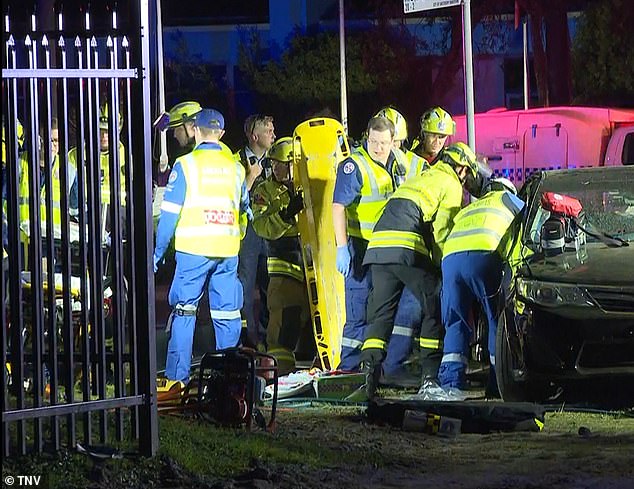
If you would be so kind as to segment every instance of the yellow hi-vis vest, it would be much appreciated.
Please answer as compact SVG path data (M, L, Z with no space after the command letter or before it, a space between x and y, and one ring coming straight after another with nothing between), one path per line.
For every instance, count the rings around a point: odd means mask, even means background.
M508 198L511 194L506 191L493 191L476 201L470 204L459 212L454 220L454 225L444 245L444 256L454 253L466 251L488 251L492 252L498 249L506 233L509 229L515 217L521 210L513 200Z
M229 257L238 255L241 237L240 218L240 207L242 187L245 177L243 166L224 152L205 149L195 149L190 153L179 158L187 185L185 200L181 209L180 218L175 231L175 249L181 252L210 257Z
M445 241L452 227L454 218L460 210L463 192L461 183L452 167L442 161L420 174L408 180L398 188L390 200L406 199L419 209L419 213L423 223L433 222L433 241L431 251L426 245L424 237L420 232L422 223L410 216L395 215L384 212L374 230L366 252L367 263L405 263L409 262L397 257L414 253L430 257L436 265L440 265ZM375 257L377 248L382 250L380 259ZM382 262L388 255L394 258Z
M27 160L21 157L21 166L19 188L19 213L20 223L24 223L29 221L30 214L29 205L29 169ZM61 226L61 182L59 174L60 168L59 157L56 155L51 168L52 204L53 225L58 227ZM40 194L40 218L41 222L45 222L47 217L46 210L46 188L42 177L41 184L42 186ZM73 182L70 180L72 172L69 171L69 188Z
M407 180L422 173L422 171L428 167L427 161L423 158L409 150L395 149L393 152L398 163L406 171L405 180Z
M393 180L387 169L378 163L374 162L365 149L361 147L354 152L350 156L356 163L362 176L361 199L346 208L348 235L367 240L371 237L373 228L387 201L394 191Z

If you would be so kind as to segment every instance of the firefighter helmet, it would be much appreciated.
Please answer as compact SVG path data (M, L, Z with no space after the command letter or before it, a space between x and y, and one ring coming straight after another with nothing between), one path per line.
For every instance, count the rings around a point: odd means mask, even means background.
M109 109L108 104L104 104L100 109L99 118L99 128L103 130L108 130L109 113ZM120 112L117 114L118 118L117 122L118 124L118 130L121 131L123 124L123 120Z
M380 110L374 117L384 117L392 122L395 128L394 140L399 141L403 141L407 139L407 123L403 115L393 107L388 106Z
M450 114L440 107L434 107L423 114L420 121L421 129L421 133L426 132L448 136L455 134L455 129L456 125Z
M268 158L276 161L285 162L291 162L293 155L293 141L291 137L284 137L275 141L268 151Z
M504 177L496 177L488 180L486 184L484 189L484 193L491 191L508 191L517 196L517 189L513 183L508 179Z
M477 177L480 168L475 154L468 145L463 142L456 142L445 148L441 154L444 162L454 166L465 166L470 169L474 177Z
M186 101L175 105L169 110L169 122L168 129L172 129L181 125L186 122L195 120L194 116L202 110L201 106L198 102L192 101Z

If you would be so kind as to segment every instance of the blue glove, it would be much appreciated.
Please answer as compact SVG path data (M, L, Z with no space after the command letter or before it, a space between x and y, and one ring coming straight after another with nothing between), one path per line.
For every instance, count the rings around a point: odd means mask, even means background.
M348 276L350 269L351 260L351 256L349 251L347 245L337 246L336 265L337 269L344 277Z

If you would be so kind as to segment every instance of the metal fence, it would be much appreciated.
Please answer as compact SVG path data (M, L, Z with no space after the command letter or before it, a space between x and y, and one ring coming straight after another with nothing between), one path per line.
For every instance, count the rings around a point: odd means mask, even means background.
M108 12L106 29L88 9L74 19L81 19L80 25L69 25L71 16L56 11L53 29L40 28L38 15L32 14L29 22L14 25L8 12L4 17L4 56L2 78L3 156L2 179L3 264L0 285L2 304L2 421L4 457L86 444L110 444L133 439L143 455L154 455L158 445L155 382L154 282L149 260L152 251L148 0L134 0Z

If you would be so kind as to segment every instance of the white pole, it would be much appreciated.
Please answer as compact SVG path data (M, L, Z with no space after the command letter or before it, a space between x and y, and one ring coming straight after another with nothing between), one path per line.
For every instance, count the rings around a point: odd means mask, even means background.
M472 36L471 29L471 13L470 6L471 0L464 0L462 5L463 23L463 57L466 105L467 127L468 144L475 153L475 140L474 99L473 74Z
M159 99L158 102L159 106L158 111L159 115L165 111L165 99L163 49L162 24L161 5L161 0L156 0L157 28L157 48L158 90ZM166 137L166 131L159 131L160 137L160 146L159 171L162 173L166 171L168 167L168 161Z
M528 15L522 21L522 40L524 51L524 110L528 110L528 105L530 94L530 85L528 57Z
M347 96L346 83L345 49L344 10L344 0L339 0L339 23L340 57L340 79L341 101L341 120L345 133L348 134Z

